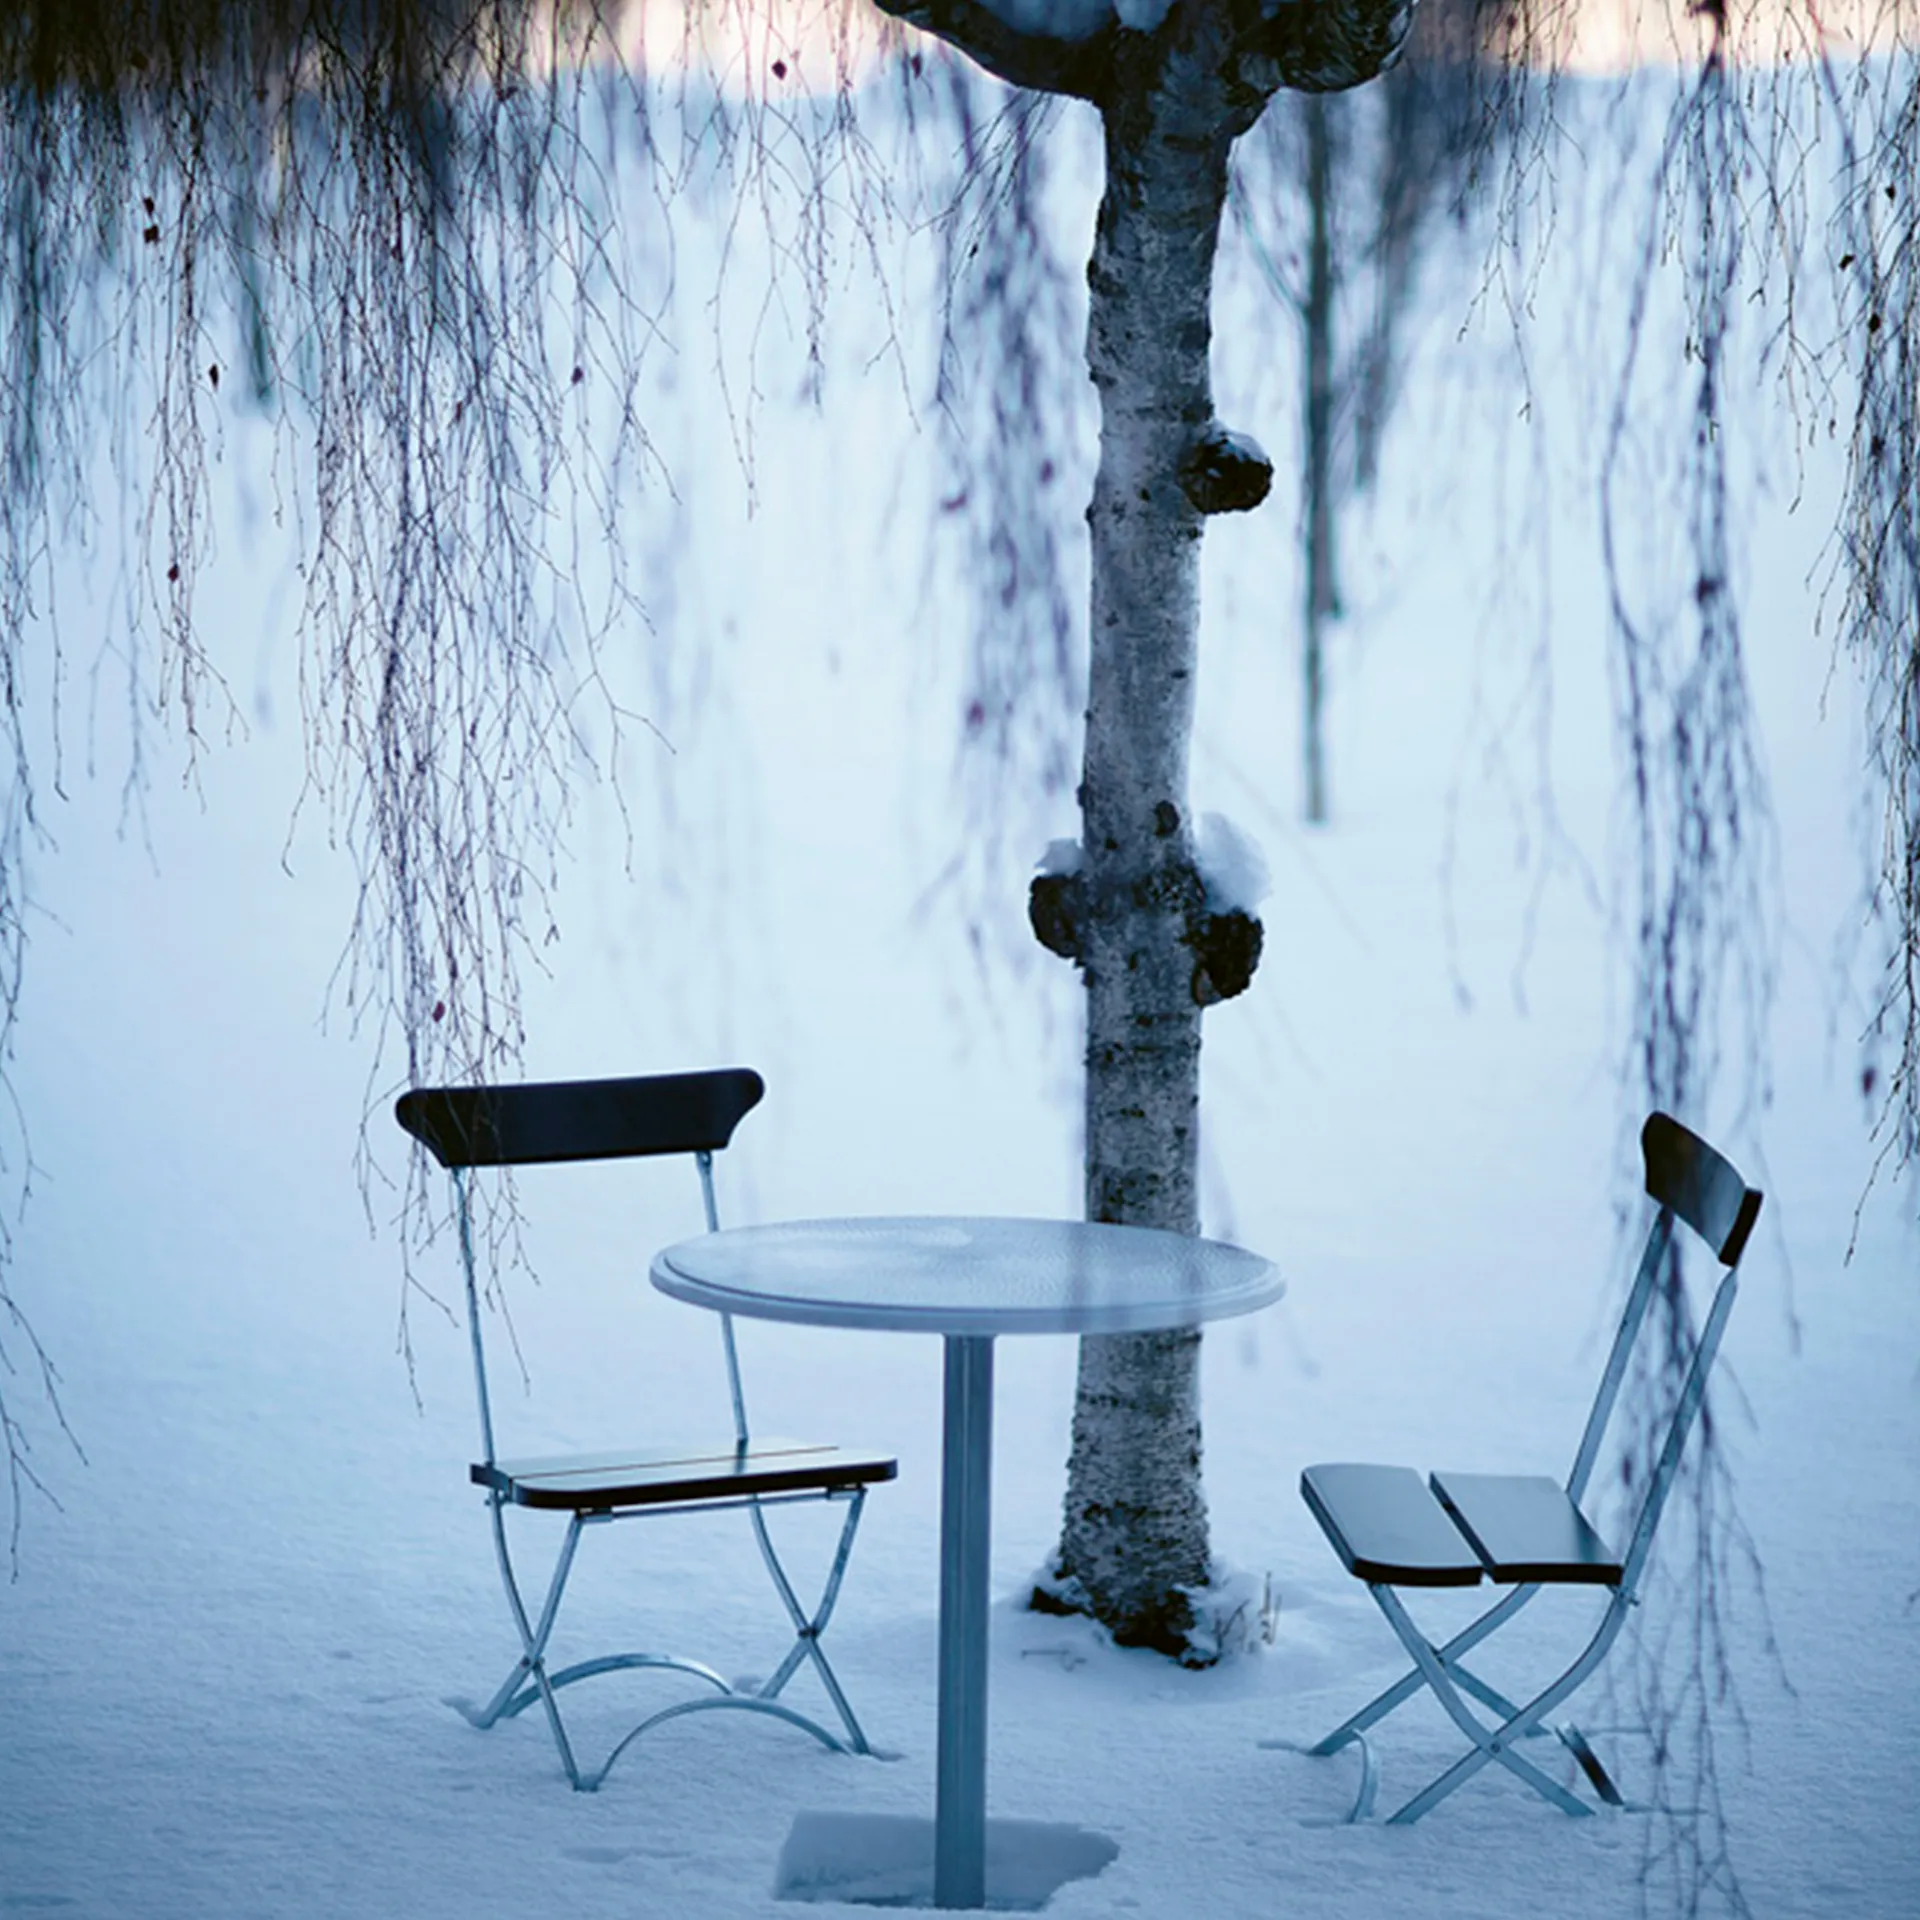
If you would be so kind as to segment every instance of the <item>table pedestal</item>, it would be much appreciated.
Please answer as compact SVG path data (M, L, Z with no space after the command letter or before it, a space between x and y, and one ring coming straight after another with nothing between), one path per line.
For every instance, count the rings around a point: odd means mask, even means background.
M934 1902L940 1908L976 1909L985 1904L985 1806L992 1433L993 1341L990 1336L949 1335L945 1341Z
M776 1887L781 1898L968 1909L1037 1908L1065 1881L1097 1873L1118 1854L1113 1841L1081 1828L985 1817L993 1344L1002 1333L1110 1335L1184 1328L1265 1306L1280 1295L1281 1283L1270 1263L1237 1247L1156 1230L1101 1223L940 1216L784 1223L715 1233L665 1249L654 1258L651 1278L663 1293L715 1311L803 1324L938 1334L945 1340L936 1804L934 1821L875 1815L803 1814L794 1823Z
M775 1881L781 1899L921 1906L965 1910L1037 1910L1062 1883L1100 1873L1119 1852L1111 1839L1076 1826L986 1818L993 1378L993 1338L982 1334L945 1337L935 1820L869 1815L803 1814L794 1821Z

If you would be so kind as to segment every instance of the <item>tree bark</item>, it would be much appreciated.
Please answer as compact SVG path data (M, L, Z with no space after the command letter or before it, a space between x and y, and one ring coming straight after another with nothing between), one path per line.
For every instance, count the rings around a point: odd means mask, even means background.
M1090 268L1088 363L1101 405L1101 456L1089 515L1092 559L1089 689L1082 788L1083 844L1080 950L1087 992L1085 1210L1095 1220L1197 1233L1197 1117L1201 1019L1188 936L1201 900L1188 813L1188 759L1194 705L1203 517L1179 479L1192 447L1213 425L1209 359L1211 282L1231 141L1253 115L1223 99L1224 46L1217 16L1200 14L1174 45L1123 47L1103 109L1107 177ZM1183 1653L1193 1617L1189 1593L1210 1577L1197 1390L1198 1333L1092 1337L1082 1342L1067 1503L1055 1583L1127 1643Z
M1081 800L1083 862L1079 874L1042 876L1029 903L1037 935L1083 967L1087 991L1086 1212L1094 1220L1197 1233L1197 1110L1201 1006L1243 987L1259 948L1257 922L1233 930L1236 962L1206 950L1230 915L1208 922L1186 797L1198 634L1198 562L1205 515L1257 505L1271 478L1267 461L1222 432L1213 415L1209 369L1211 280L1232 146L1281 86L1328 92L1371 80L1401 45L1413 0L1288 0L1269 15L1262 0L1178 0L1152 34L1110 22L1079 42L1013 29L977 0L876 0L884 10L938 35L1010 82L1081 96L1102 112L1107 177L1089 272L1088 366L1101 402L1101 456L1091 509L1090 678ZM1083 1339L1061 1548L1033 1603L1094 1614L1121 1641L1204 1662L1214 1651L1195 1635L1193 1596L1211 1577L1206 1512L1201 1486L1196 1332Z

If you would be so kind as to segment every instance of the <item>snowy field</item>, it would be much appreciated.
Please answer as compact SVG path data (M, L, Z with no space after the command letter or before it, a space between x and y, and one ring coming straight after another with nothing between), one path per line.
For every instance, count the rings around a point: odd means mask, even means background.
M463 1331L416 1295L414 1381L395 1351L401 1288L393 1070L326 995L353 902L351 871L299 796L298 694L283 656L284 559L233 534L206 599L248 737L207 752L192 785L162 748L141 824L123 817L114 696L90 699L85 621L69 620L67 798L51 800L15 1080L36 1168L13 1283L60 1370L79 1459L35 1411L36 1462L61 1507L29 1501L16 1581L0 1587L0 1912L111 1920L620 1920L774 1916L773 1864L798 1812L926 1813L932 1802L940 1349L931 1339L743 1326L749 1390L762 1425L884 1444L902 1469L874 1498L830 1639L838 1669L885 1761L834 1757L782 1725L699 1715L649 1734L592 1797L568 1792L537 1714L480 1735L445 1702L491 1691L513 1652L476 1491ZM1206 1480L1218 1557L1272 1606L1272 1640L1198 1675L1015 1606L1055 1537L1071 1406L1072 1343L1002 1341L998 1362L990 1811L1096 1828L1120 1853L1048 1909L1067 1916L1626 1916L1659 1905L1666 1819L1641 1811L1571 1822L1495 1769L1411 1830L1342 1826L1355 1767L1262 1744L1314 1740L1398 1671L1396 1644L1300 1504L1300 1467L1332 1458L1561 1472L1571 1455L1618 1295L1634 1104L1621 1085L1626 964L1607 894L1619 824L1582 404L1565 367L1537 372L1553 591L1551 756L1561 838L1545 833L1526 707L1534 636L1496 602L1503 466L1493 425L1516 407L1498 334L1458 336L1458 305L1430 320L1379 504L1350 534L1350 619L1335 632L1332 827L1298 827L1290 504L1210 534L1196 805L1224 808L1263 843L1273 871L1266 960L1248 996L1207 1016L1205 1225L1279 1262L1286 1300L1205 1343ZM856 339L820 418L768 387L751 521L722 458L681 468L689 546L649 704L674 750L633 756L636 853L603 800L584 805L526 1022L529 1078L751 1063L770 1086L719 1169L729 1222L850 1213L1078 1211L1074 980L1020 929L1026 871L1071 812L1019 814L979 958L943 873L969 830L951 785L962 596L921 592L921 557L902 532L930 456ZM1858 978L1833 958L1856 902L1863 824L1852 682L1814 633L1810 575L1827 508L1756 485L1747 643L1778 824L1776 982L1763 1102L1737 1060L1693 1122L1768 1192L1718 1385L1722 1437L1766 1587L1727 1590L1735 1689L1714 1717L1731 1856L1755 1915L1890 1920L1920 1911L1920 1835L1909 1783L1920 1744L1920 1255L1912 1190L1878 1185L1857 1078ZM646 1286L648 1256L699 1225L691 1168L557 1169L523 1183L537 1277L510 1292L527 1377L498 1410L509 1448L532 1452L725 1419L716 1326ZM744 1675L779 1657L778 1619L738 1514L590 1538L570 1598L569 1646L668 1645ZM1459 1744L1436 1710L1413 1707L1380 1730L1385 1806L1441 1770ZM631 1675L575 1694L581 1744L602 1748L673 1682ZM1290 390L1222 367L1223 403L1288 466ZM1654 1777L1624 1700L1593 1688L1584 1717L1633 1796ZM1546 1596L1515 1656L1572 1649L1588 1612ZM1684 1606L1686 1535L1675 1533L1642 1618L1657 1638ZM1231 280L1244 368L1292 344ZM444 1237L421 1270L451 1297L454 1252ZM354 1165L364 1116L377 1165L367 1202Z

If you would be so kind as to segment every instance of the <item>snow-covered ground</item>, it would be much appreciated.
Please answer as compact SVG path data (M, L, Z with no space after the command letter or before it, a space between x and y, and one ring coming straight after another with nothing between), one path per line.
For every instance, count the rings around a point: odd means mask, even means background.
M288 840L301 769L291 678L255 624L274 600L235 556L221 586L248 741L156 772L144 830L122 830L111 703L96 715L99 773L52 802L16 1078L36 1168L14 1283L59 1368L80 1460L36 1414L36 1461L62 1508L29 1502L17 1581L0 1588L0 1910L135 1920L205 1917L772 1916L774 1862L798 1812L925 1813L932 1795L939 1362L933 1340L745 1326L749 1388L764 1424L884 1443L902 1472L875 1495L831 1637L838 1668L886 1761L833 1757L790 1729L726 1714L674 1721L632 1749L596 1796L569 1793L537 1715L479 1735L445 1702L491 1690L514 1650L467 1466L475 1442L461 1329L414 1296L415 1379L397 1356L399 1139L365 1039L319 1017L352 903L351 876L309 812ZM1281 1264L1286 1300L1206 1340L1206 1472L1217 1554L1272 1605L1272 1641L1197 1675L1014 1606L1054 1538L1071 1402L1070 1341L1001 1342L998 1365L990 1809L1089 1826L1119 1843L1114 1864L1055 1897L1059 1915L1630 1915L1671 1826L1645 1811L1571 1822L1493 1771L1412 1830L1341 1826L1355 1770L1264 1743L1315 1739L1397 1670L1395 1643L1299 1503L1299 1468L1342 1457L1560 1471L1574 1444L1621 1277L1623 956L1605 908L1613 786L1604 648L1577 438L1556 442L1554 779L1569 852L1544 845L1526 721L1497 756L1486 725L1527 683L1531 641L1485 619L1500 548L1493 443L1460 431L1468 393L1510 416L1498 352L1431 326L1395 466L1348 559L1353 616L1336 638L1333 827L1295 826L1294 566L1285 502L1211 534L1197 802L1250 829L1272 869L1266 960L1249 995L1207 1016L1206 1225ZM753 1063L771 1088L720 1168L727 1219L913 1211L1070 1214L1078 1210L1075 985L1019 931L1026 863L1075 822L1036 811L978 966L949 889L958 595L918 601L918 553L877 545L890 489L917 458L878 373L846 375L823 420L766 403L755 519L703 468L669 636L700 698L664 698L674 757L636 766L640 845L630 872L615 809L585 807L559 901L563 937L527 994L529 1077ZM1776 793L1782 923L1767 1105L1744 1103L1738 1065L1695 1121L1769 1194L1721 1378L1722 1437L1767 1588L1727 1593L1736 1694L1714 1707L1731 1854L1756 1914L1889 1920L1920 1910L1920 1844L1908 1779L1920 1742L1920 1260L1911 1190L1876 1187L1852 1047L1858 1007L1830 958L1856 892L1860 753L1849 683L1812 633L1808 575L1823 513L1761 504L1750 601L1757 725ZM555 1169L523 1183L538 1274L510 1292L528 1383L498 1414L523 1451L725 1417L715 1326L645 1285L649 1253L699 1224L689 1168ZM569 1645L691 1648L732 1674L762 1670L781 1642L743 1521L736 1514L591 1538L573 1585ZM1434 1709L1411 1707L1381 1730L1386 1805L1448 1763L1459 1741ZM575 1696L583 1745L607 1742L672 1683L633 1676ZM1652 1780L1646 1743L1601 1691L1588 1717L1632 1794ZM1291 420L1281 379L1236 414L1286 465ZM1541 1603L1519 1655L1549 1655L1588 1613ZM365 1115L379 1168L364 1205L354 1160ZM1685 1601L1664 1581L1644 1611L1655 1635ZM423 1272L451 1292L444 1239Z

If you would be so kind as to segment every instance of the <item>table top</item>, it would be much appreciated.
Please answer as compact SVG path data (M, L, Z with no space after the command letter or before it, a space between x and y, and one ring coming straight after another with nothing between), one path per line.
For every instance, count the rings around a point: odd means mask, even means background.
M1270 1261L1233 1245L1149 1229L1053 1220L952 1217L830 1219L732 1229L671 1245L654 1257L650 1278L659 1290L691 1304L745 1316L821 1325L965 1335L1016 1333L1120 1333L1171 1329L1256 1310L1279 1298L1285 1284Z

